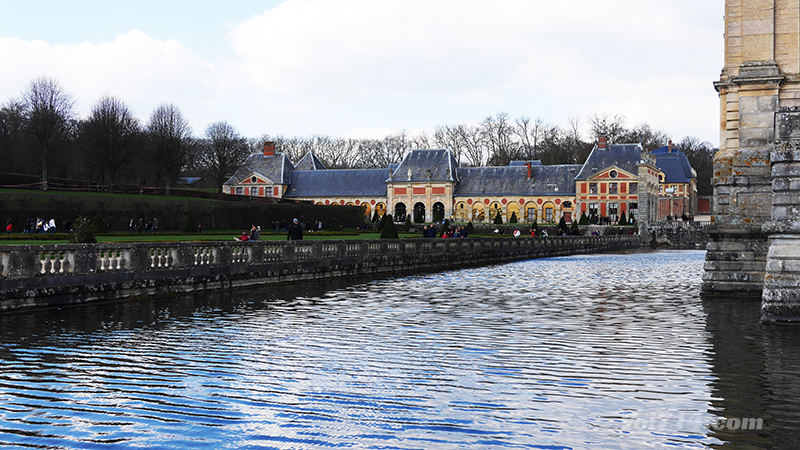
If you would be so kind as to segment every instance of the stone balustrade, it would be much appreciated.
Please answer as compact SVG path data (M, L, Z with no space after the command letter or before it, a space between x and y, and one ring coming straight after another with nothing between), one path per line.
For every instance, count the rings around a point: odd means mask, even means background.
M540 238L442 239L283 241L190 243L185 242L0 246L0 310L35 306L64 304L248 286L264 284L363 275L451 269L540 257L599 252L639 247L643 244L639 235L614 235Z

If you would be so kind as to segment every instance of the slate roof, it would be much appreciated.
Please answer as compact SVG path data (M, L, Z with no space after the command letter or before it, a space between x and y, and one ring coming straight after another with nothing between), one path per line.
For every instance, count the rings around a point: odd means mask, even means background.
M397 167L388 181L393 182L449 181L456 181L456 170L459 164L449 150L411 150L404 158L398 167Z
M556 194L563 195L576 193L575 175L581 170L581 165L534 165L531 169L531 179L527 179L527 166L521 166L511 165L502 167L474 167L457 169L459 180L453 196L501 195L526 196Z
M389 169L331 169L327 170L295 170L290 173L290 187L285 194L284 198L342 197L355 196L371 197L387 195L387 186L385 182L389 174Z
M528 163L530 163L533 165L542 165L542 162L539 160L532 160L528 161L511 161L508 166L524 166Z
M283 153L276 153L271 156L266 156L259 152L250 155L244 163L234 174L231 178L224 183L226 185L239 183L249 177L254 173L264 176L276 184L289 184L289 172L295 169L288 157Z
M295 166L295 170L328 170L317 157L312 152L308 152Z
M670 152L667 146L655 150L651 153L656 157L656 165L665 175L664 183L689 183L691 179L696 178L696 174L692 168L687 156L684 153L674 149Z
M641 144L612 144L601 150L597 146L593 149L576 178L578 180L585 180L606 168L613 166L618 167L634 175L638 174L637 163L643 159Z

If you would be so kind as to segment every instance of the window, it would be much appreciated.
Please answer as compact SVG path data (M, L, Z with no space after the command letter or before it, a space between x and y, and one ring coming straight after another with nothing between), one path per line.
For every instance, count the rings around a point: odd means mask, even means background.
M612 195L616 195L618 192L618 183L614 182L613 183L609 183L609 194Z
M244 188L240 186L239 186L235 188L235 191L236 195L244 195Z
M628 218L629 222L633 219L637 217L638 209L638 203L628 203Z
M251 187L250 190L250 195L253 196L258 196L258 188L256 187Z
M615 221L618 220L618 214L619 204L617 203L608 203L608 216L611 220Z
M589 203L589 214L590 216L593 215L597 216L598 214L598 203Z
M551 207L546 207L545 210L545 221L549 223L555 222L554 221L554 214L553 216L554 209Z
M629 194L633 194L634 195L638 194L638 183L630 183L629 186Z
M589 193L593 195L596 195L598 192L598 188L597 183L590 183L589 186Z
M609 177L612 178L616 178L618 176L618 172L615 170L611 170L609 173Z
M536 221L537 219L537 208L527 208L527 221L531 223Z
M251 178L251 182L253 183L257 183L258 180L256 176L252 176Z

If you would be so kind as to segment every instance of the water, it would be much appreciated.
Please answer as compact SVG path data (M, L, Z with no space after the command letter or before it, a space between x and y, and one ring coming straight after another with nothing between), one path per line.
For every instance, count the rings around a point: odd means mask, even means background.
M729 448L767 449L800 448L800 327L759 325L757 301L703 300L698 296L704 253L690 251L562 257L387 280L298 285L133 302L124 302L0 315L0 447L89 449L184 448L556 449ZM721 426L721 420L762 419L760 431Z

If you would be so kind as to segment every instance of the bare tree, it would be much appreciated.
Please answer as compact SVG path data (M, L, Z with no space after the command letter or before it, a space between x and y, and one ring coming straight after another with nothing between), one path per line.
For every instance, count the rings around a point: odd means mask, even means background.
M515 139L514 127L511 122L507 113L499 112L494 117L490 116L485 118L481 123L481 132L490 152L489 165L506 166L511 161L521 156L518 143Z
M222 194L222 185L240 166L248 156L250 150L246 139L242 137L232 125L225 121L221 121L210 124L206 129L205 139L199 146L199 150L197 154L197 166L210 176L217 186L218 194Z
M460 134L460 140L463 150L463 155L468 165L479 167L485 164L488 154L488 149L482 132L480 127L462 124L457 126L458 133Z
M463 137L460 128L459 130L460 125L446 125L444 126L436 126L433 137L433 141L437 147L451 150L456 160L461 164L464 153Z
M26 150L24 145L25 141L25 106L23 102L19 100L11 99L0 108L0 160L4 161L3 168L4 171L16 172L27 172L26 164L30 158L25 158Z
M655 129L648 124L643 123L624 133L622 138L625 142L632 143L638 142L642 144L643 148L648 151L652 151L667 144L670 137L664 131Z
M590 131L592 139L595 140L601 136L606 136L611 143L621 143L620 141L628 131L625 126L625 117L618 115L610 116L607 114L596 114L590 118Z
M25 107L26 133L36 156L41 164L41 189L46 191L49 159L50 155L72 138L75 124L74 117L74 101L70 94L65 92L55 80L45 77L41 77L32 81L27 90L23 94L23 102Z
M80 135L80 141L85 163L103 178L108 177L107 181L113 186L117 179L117 175L122 168L134 159L141 143L141 126L126 104L117 98L109 96L104 96L95 104L89 117L81 126Z
M180 176L181 172L188 163L195 144L191 128L179 109L174 104L162 104L153 113L147 125L147 131L150 147L150 156L153 167L159 177L163 176L166 182L166 194L168 195L172 186L176 183Z
M694 137L685 137L677 144L676 148L685 153L697 175L698 195L713 195L713 189L711 183L713 176L713 164L714 156L718 150L709 143L700 141Z

